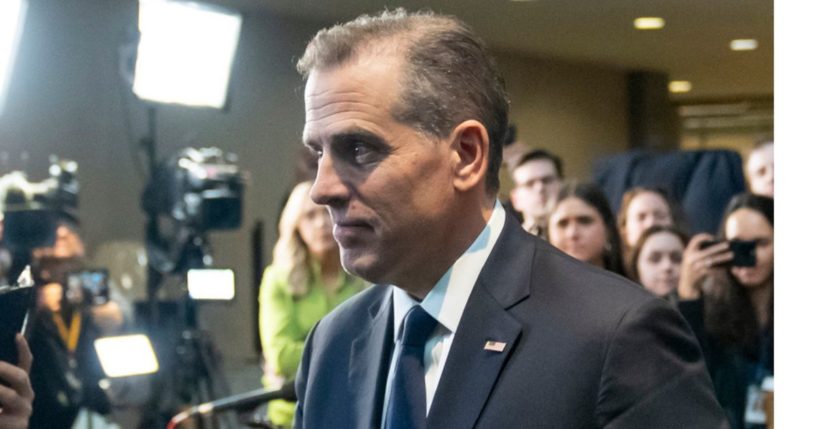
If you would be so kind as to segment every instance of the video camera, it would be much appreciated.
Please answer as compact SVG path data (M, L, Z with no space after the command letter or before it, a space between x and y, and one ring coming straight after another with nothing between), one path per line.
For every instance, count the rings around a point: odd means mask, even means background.
M199 149L185 148L156 168L142 196L142 206L149 218L147 246L150 265L163 273L183 273L190 268L201 268L207 266L210 259L206 233L211 230L226 230L239 228L242 221L242 212L244 179L238 166L236 156L212 147Z
M212 147L198 149L186 148L159 167L147 186L142 198L143 209L149 214L169 216L175 222L201 232L212 230L228 230L240 227L242 220L242 203L244 182L234 154L225 153L220 149Z
M13 253L24 253L38 247L53 246L59 215L73 216L78 204L79 185L76 177L77 165L75 161L61 160L52 156L50 160L49 177L41 182L29 182L25 173L20 171L14 171L0 178L0 203L2 203L3 225L2 244Z

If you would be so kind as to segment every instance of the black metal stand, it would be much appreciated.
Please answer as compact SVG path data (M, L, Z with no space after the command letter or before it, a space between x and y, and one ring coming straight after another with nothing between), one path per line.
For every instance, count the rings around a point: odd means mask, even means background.
M159 294L163 281L170 276L184 275L188 269L208 267L210 258L208 240L202 232L186 230L178 232L184 242L180 257L172 269L167 270L167 261L160 261L156 253L148 251L147 277L148 325L152 338L164 338L167 348L160 355L160 372L155 379L152 398L146 406L143 421L140 427L144 429L163 428L170 418L183 406L196 403L206 402L218 397L229 395L229 388L218 360L215 346L207 333L199 329L196 302L187 296L177 303L177 312L174 326L162 322ZM153 179L158 170L156 155L156 106L148 106L148 135L140 141L149 163L149 177ZM147 210L145 241L147 249L162 241L157 214ZM228 428L239 427L235 414L201 419L197 428Z

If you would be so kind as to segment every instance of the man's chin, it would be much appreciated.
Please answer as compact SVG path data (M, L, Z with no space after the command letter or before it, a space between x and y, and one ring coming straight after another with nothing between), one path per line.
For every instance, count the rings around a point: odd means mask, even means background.
M341 249L341 263L345 271L353 275L363 279L371 283L384 283L382 264L380 264L379 258L369 254L360 254L356 252L346 251Z

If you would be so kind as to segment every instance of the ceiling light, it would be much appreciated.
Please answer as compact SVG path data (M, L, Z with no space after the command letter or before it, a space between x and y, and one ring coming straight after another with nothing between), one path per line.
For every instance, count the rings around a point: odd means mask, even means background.
M686 93L691 91L692 87L691 82L678 80L679 81L669 81L668 88L671 93Z
M635 29L642 30L656 30L661 29L665 26L665 22L663 18L657 17L640 17L635 19L633 24Z
M22 30L23 23L27 2L23 0L16 0L8 1L4 0L0 2L0 113L2 113L6 91L7 91L19 41Z
M730 42L730 46L731 50L736 51L744 51L753 50L757 49L758 44L757 40L753 39L735 39Z
M225 104L230 73L241 27L241 15L218 7L196 2L158 0L139 0L139 25L140 37L137 53L133 90L136 95L145 100L194 106L221 108Z

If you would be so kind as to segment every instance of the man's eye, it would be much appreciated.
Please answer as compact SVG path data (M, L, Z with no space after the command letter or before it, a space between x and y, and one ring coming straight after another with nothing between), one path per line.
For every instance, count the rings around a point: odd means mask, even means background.
M372 148L365 144L359 143L355 143L352 147L352 154L355 162L359 164L363 164L368 163L374 161L376 153Z

